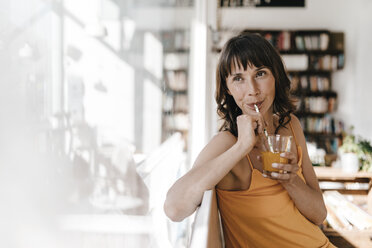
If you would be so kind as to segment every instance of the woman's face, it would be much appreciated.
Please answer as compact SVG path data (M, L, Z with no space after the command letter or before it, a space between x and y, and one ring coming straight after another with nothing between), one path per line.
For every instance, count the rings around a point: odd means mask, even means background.
M243 114L249 114L255 112L254 104L256 104L263 115L272 114L273 109L272 106L275 96L275 79L270 69L266 67L262 67L258 68L253 65L249 66L248 64L246 71L242 66L234 66L232 69L232 73L228 76L226 80L229 93L234 99L239 108L241 109Z

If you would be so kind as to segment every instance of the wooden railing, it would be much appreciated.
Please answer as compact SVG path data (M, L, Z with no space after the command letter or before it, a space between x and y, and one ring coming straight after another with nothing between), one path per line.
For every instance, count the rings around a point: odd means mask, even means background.
M195 215L195 219L192 228L191 238L189 244L188 248L220 248L224 247L221 225L217 204L216 194L215 190L209 190L204 193L201 205L197 210Z

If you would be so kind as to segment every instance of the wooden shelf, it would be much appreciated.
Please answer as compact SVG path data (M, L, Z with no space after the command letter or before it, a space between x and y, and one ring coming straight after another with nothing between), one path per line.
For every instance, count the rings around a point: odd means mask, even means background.
M333 97L337 97L337 92L331 90L321 91L311 91L307 90L305 91L301 91L293 92L292 94L296 96L320 96Z
M287 73L291 74L308 75L324 75L328 76L334 71L330 70L319 70L310 69L306 70L288 70Z
M329 49L325 50L320 50L316 49L312 50L303 50L293 49L291 50L278 50L280 54L299 54L316 55L335 55L344 54L344 51L340 50Z
M303 111L299 112L295 112L294 114L299 117L309 116L318 117L323 117L327 114L329 114L328 112L324 113L307 112L306 112Z
M182 111L178 110L180 111L163 111L164 116L165 115L169 115L182 114L189 114L189 112L187 111Z
M304 132L305 136L309 136L323 138L340 138L343 136L340 134L328 133L312 132L308 132L306 131Z
M164 54L173 53L189 53L189 49L183 48L180 48L176 49L168 49L163 51Z

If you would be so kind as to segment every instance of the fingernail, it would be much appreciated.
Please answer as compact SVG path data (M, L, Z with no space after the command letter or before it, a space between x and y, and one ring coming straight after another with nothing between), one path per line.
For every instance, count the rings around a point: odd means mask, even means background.
M266 178L268 176L266 174L262 174L262 176Z
M278 164L276 163L272 163L272 167L274 168L278 168Z
M271 175L273 177L278 177L279 174L275 172L272 172Z

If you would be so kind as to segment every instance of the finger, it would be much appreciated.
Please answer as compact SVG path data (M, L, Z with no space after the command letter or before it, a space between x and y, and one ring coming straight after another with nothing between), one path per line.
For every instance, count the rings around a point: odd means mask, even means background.
M286 158L288 159L290 163L297 163L297 158L294 153L290 152L285 152L283 153L282 154L281 152L280 157Z
M298 165L296 164L288 164L276 163L272 163L272 167L275 168L288 172L292 172L293 173L298 171L299 169Z
M269 175L274 179L279 180L289 180L291 176L290 173L283 173L273 172Z

